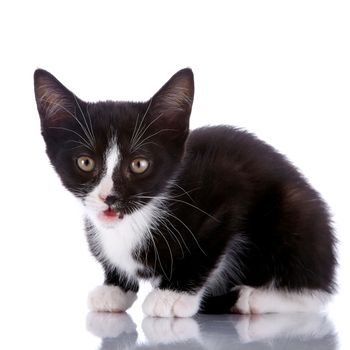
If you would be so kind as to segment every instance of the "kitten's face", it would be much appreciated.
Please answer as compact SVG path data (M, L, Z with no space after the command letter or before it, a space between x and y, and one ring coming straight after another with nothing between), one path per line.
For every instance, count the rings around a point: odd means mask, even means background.
M49 73L38 69L34 75L36 99L41 120L42 131L47 147L47 154L66 188L82 200L88 214L95 222L108 227L115 225L126 216L139 209L155 197L163 192L177 169L182 156L187 135L194 90L192 73L188 68L175 74L147 103L111 102L87 103L80 100Z

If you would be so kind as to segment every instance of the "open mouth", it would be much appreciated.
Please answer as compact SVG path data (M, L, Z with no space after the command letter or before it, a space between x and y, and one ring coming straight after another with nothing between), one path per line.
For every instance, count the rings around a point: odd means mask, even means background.
M109 208L105 210L102 212L102 217L105 219L109 220L118 219L122 219L124 216L124 214L118 211L111 207L107 207Z

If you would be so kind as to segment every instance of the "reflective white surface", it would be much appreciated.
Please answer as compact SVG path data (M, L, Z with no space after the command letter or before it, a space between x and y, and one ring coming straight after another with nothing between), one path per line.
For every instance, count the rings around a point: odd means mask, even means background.
M137 325L128 314L106 314L90 313L87 317L87 330L101 339L99 350L124 349L215 349L221 350L232 349L303 349L332 350L337 348L337 336L332 323L326 315L318 314L271 315L253 316L225 315L198 315L194 318L185 319L181 318L172 319L160 318L144 318L141 325ZM141 331L145 337L142 341L140 337Z

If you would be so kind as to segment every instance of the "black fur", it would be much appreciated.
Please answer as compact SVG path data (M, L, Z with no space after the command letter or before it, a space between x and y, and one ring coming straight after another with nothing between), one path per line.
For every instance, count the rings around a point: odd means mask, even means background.
M306 180L286 158L250 133L230 126L204 127L190 132L188 127L194 90L192 72L187 68L179 72L147 103L115 102L86 103L78 99L52 76L41 69L35 72L35 88L43 135L51 161L67 189L82 198L99 182L104 170L103 155L111 139L115 136L122 155L120 167L114 172L115 191L118 195L118 210L127 214L149 202L150 198L134 201L140 192L152 197L165 193L168 198L163 203L168 213L166 221L160 222L157 228L163 234L153 231L153 236L159 255L158 259L152 244L144 247L140 254L133 254L145 267L137 272L140 278L160 277L160 288L194 293L205 284L224 254L232 256L217 286L208 289L201 310L211 312L228 312L237 296L232 290L236 285L262 286L273 282L276 288L294 291L308 289L334 292L335 241L326 204ZM125 290L138 291L137 280L105 265L106 283L118 285ZM86 115L91 116L91 126L96 140L94 151L80 144L82 131L80 124ZM142 116L146 125L150 125L142 137L151 140L135 151L130 148L130 139ZM137 156L144 156L151 160L150 169L140 177L130 173L129 164ZM82 173L74 163L81 154L92 156L98 166L93 174ZM100 252L92 234L87 234L92 252L103 263ZM87 233L93 224L87 220ZM169 187L169 180L176 183ZM172 254L172 260L169 252L169 243ZM177 90L179 83L182 90Z

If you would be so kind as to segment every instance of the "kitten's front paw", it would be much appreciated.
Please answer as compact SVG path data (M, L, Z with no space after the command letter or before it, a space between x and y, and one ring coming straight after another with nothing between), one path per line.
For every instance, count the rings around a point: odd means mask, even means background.
M101 285L92 290L89 294L88 299L88 306L91 311L106 312L123 312L129 308L133 303L136 299L136 293L129 291L125 292L120 288L116 286L105 285Z
M190 317L197 313L199 308L200 302L200 295L193 295L186 293L179 293L169 290L165 290L155 289L147 296L143 304L143 310L145 314L149 316L160 317Z

